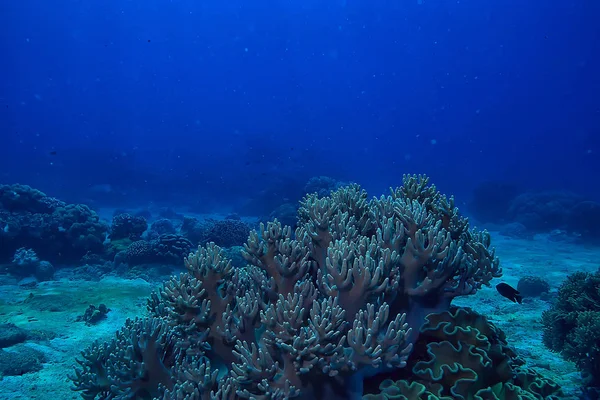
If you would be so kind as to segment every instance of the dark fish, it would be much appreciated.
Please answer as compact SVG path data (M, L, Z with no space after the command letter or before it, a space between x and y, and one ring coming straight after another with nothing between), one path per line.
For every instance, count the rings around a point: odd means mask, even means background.
M57 151L50 151L49 154L54 156L55 155L57 154Z
M500 294L504 297L516 303L522 304L522 297L519 291L514 288L511 286L505 283L501 283L497 285L496 284L496 288L499 293Z

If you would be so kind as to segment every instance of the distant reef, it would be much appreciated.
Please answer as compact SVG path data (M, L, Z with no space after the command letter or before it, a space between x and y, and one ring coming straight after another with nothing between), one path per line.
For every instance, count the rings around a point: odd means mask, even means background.
M42 192L25 185L13 184L15 185L0 185L0 240L2 244L0 248L0 261L6 262L12 259L17 249L22 248L29 248L34 250L40 258L55 263L66 263L79 261L84 255L102 254L104 250L104 243L108 229L108 224L101 222L96 212L82 204L68 204L55 198L48 196Z
M600 241L600 203L568 191L521 191L515 186L508 183L498 182L484 182L475 189L468 209L480 222L496 224L518 224L523 234L547 233L552 231L563 230L568 234L577 236L583 241Z

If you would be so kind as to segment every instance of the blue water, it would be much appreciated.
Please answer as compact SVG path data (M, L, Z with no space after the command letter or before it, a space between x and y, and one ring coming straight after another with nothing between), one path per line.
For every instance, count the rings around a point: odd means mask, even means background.
M600 113L598 104L600 59L599 3L595 1L547 1L542 4L518 1L246 1L57 1L4 2L1 6L0 71L1 130L0 167L2 181L27 183L73 201L83 201L101 193L106 202L138 204L145 201L188 202L190 197L215 200L219 205L234 207L239 196L257 197L276 185L278 200L299 195L294 188L316 174L358 182L376 193L398 183L403 173L427 173L444 190L467 197L478 183L488 180L502 180L533 188L568 189L598 198L598 186L590 184L600 166Z
M4 265L16 265L16 249L31 249L56 267L56 282L66 278L57 271L88 265L91 253L112 265L122 279L126 279L109 250L112 218L124 211L144 217L144 227L134 239L153 240L148 225L163 217L175 223L173 231L195 245L209 234L191 235L179 224L185 213L201 224L236 220L236 239L269 218L294 215L299 200L315 186L306 185L311 178L325 176L336 188L350 182L358 183L374 197L402 184L403 174L426 174L441 192L454 195L460 211L498 235L524 241L508 267L533 258L520 251L536 240L596 247L600 238L600 0L495 1L487 0L91 0L5 0L0 3L0 270L16 281L0 281L0 287L31 288ZM94 252L88 243L67 256L54 248L36 248L39 238L15 239L9 218L24 218L19 210L7 205L15 184L28 185L64 202L87 204L106 227L97 232ZM106 338L136 313L123 311L99 339ZM557 267L562 279L550 282L554 295L568 272ZM552 303L539 301L536 318ZM60 248L74 250L70 242Z

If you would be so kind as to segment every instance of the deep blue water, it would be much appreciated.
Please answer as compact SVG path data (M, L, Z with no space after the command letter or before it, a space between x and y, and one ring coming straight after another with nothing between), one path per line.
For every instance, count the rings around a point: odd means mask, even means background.
M358 182L374 195L399 184L403 173L427 173L444 192L455 193L466 203L477 185L490 180L512 183L524 189L566 189L595 200L600 198L597 176L600 166L600 3L596 0L499 1L481 0L439 1L278 0L78 1L20 0L0 2L0 183L26 183L65 200L120 205L143 205L151 202L212 208L218 206L235 210L243 199L255 199L253 211L262 212L299 195L307 179L318 174Z

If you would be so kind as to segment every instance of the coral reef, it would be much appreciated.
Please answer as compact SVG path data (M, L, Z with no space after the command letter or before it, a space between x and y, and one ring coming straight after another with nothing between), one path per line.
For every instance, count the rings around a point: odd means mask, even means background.
M115 215L113 218L110 231L110 236L111 240L128 239L135 241L141 239L142 234L147 230L148 226L146 219L142 216L136 216L126 213Z
M542 315L542 322L544 326L543 335L543 342L550 349L559 352L568 360L573 361L582 372L585 380L589 386L600 387L600 272L593 273L577 272L568 276L566 281L560 286L556 300L549 310L545 311Z
M517 289L524 298L531 297L540 297L542 296L547 297L550 290L550 285L543 277L527 275L520 278L517 285Z
M115 259L115 264L126 263L130 265L149 264L180 264L186 255L188 255L192 247L192 243L184 237L176 234L164 234L158 236L156 239L148 241L144 240L139 240L132 243L124 250L116 254Z
M242 245L247 240L251 227L246 223L240 220L224 219L226 220L210 220L211 227L208 233L208 242L213 242L219 246L224 247L229 247Z
M513 237L529 237L536 233L564 230L571 234L579 234L583 241L597 241L600 237L600 203L568 191L543 191L519 193L517 187L509 183L497 182L485 182L475 188L469 208L478 220L487 223L506 224L501 228L505 235Z
M468 221L459 215L453 200L441 195L426 177L406 176L402 187L393 190L389 196L367 200L367 194L356 185L344 187L323 198L308 194L301 203L296 232L274 220L249 234L244 253L249 266L235 267L214 242L200 248L184 260L188 272L173 277L151 296L148 306L150 317L129 322L110 344L97 344L85 351L73 378L74 389L82 392L85 398L101 398L226 399L361 399L365 380L404 368L427 315L447 311L453 298L472 294L502 273L491 246L489 235L469 228Z
M174 223L170 219L162 218L157 220L152 223L150 228L149 235L154 236L158 236L166 234L177 234L177 229Z
M58 208L66 204L62 202L26 185L15 184L13 185L0 185L0 201L1 209L13 213L29 212L35 214L50 214Z
M379 387L381 393L365 396L365 400L405 399L409 400L428 400L441 399L445 400L490 399L530 399L549 400L561 398L562 392L557 384L542 377L534 371L524 366L524 361L518 357L515 351L508 346L504 333L483 316L469 309L453 307L451 310L427 316L413 351L407 361L407 367L398 374L404 378L396 381L386 380Z
M118 265L122 262L126 263L130 265L134 265L146 263L151 263L154 255L153 247L151 242L143 240L139 240L130 244L124 251L120 252L115 256L114 261L115 265Z
M193 246L191 242L183 236L174 234L161 234L156 240L152 241L153 249L157 260L161 260L161 262L175 264L179 265L182 261L189 253Z
M39 281L43 281L52 280L54 275L54 266L49 262L40 260L33 249L19 248L15 253L13 257L12 264L9 265L8 272L17 277L23 277L34 276Z
M185 217L181 229L181 233L193 243L203 245L213 242L221 247L241 246L247 240L251 227L246 223L240 220L232 219L217 220L213 219L200 220L192 217Z
M530 230L535 231L547 231L561 229L581 235L581 239L585 241L593 241L600 238L600 204L586 199L570 192L540 192L538 193L527 193L517 196L512 203L508 213L509 218L520 222Z
M87 206L79 204L67 204L30 187L18 185L0 185L0 239L3 243L0 247L0 259L11 257L17 249L23 247L32 249L43 259L53 262L61 262L76 261L86 254L99 254L103 252L103 245L108 227L100 221L98 215Z
M11 268L11 272L16 275L25 276L31 275L35 270L40 261L35 251L31 249L23 248L16 249L12 262L14 268Z
M549 191L547 192L528 192L515 197L508 211L509 218L522 223L529 229L534 230L543 230L562 229L567 227L568 223L569 210L583 199L573 193L567 192L557 192Z
M207 243L207 233L209 229L208 224L198 219L198 218L186 216L183 220L181 228L181 234L191 241L193 243L197 245Z

